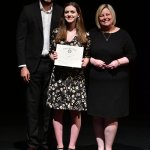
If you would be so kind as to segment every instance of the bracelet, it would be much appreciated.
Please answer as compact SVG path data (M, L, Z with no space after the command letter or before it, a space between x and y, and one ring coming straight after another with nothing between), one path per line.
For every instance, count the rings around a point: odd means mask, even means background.
M118 66L122 65L121 64L119 60L117 59L116 61L118 62Z

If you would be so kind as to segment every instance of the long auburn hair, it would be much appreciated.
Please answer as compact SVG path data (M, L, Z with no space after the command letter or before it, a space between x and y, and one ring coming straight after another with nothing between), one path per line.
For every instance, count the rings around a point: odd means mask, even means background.
M78 41L84 44L87 43L86 31L85 28L82 14L80 6L75 2L69 2L64 5L64 6L62 15L60 21L58 29L58 32L55 39L57 44L60 40L66 40L67 36L67 24L64 17L64 11L67 6L72 6L76 8L77 12L79 15L79 16L76 21L76 25L77 37Z

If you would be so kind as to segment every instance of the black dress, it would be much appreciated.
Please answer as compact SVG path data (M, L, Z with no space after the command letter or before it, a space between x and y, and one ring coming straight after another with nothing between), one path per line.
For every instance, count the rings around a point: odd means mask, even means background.
M88 114L93 115L91 116L108 117L116 117L120 117L127 116L129 112L129 65L120 66L117 68L113 70L107 69L102 69L95 67L92 64L90 67L89 76L88 97ZM125 30L121 29L119 31L110 34L102 33L99 29L95 28L90 31L91 43L91 57L102 60L108 64L113 60L118 59L122 57L127 57L131 63L133 61L136 55L136 53L134 45L132 40L129 35ZM105 34L107 35L102 35Z
M47 104L48 104L50 108L56 109L67 110L71 110L86 111L87 109L87 96L86 91L85 78L84 69L82 68L76 68L60 66L54 66L51 77L48 90L48 95ZM83 46L84 48L83 57L90 57L89 55L90 43L89 34L87 34L88 41L86 45L84 45L79 42L75 36L71 42L64 41L60 41L60 43L59 44L75 46ZM52 50L56 50L56 41L54 40L56 35L58 31L56 28L53 32L51 39L52 41Z

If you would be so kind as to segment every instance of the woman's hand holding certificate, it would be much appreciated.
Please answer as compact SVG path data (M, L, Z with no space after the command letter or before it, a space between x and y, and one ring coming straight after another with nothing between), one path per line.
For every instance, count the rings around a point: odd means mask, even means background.
M81 68L82 64L83 52L84 47L80 47L76 46L65 45L57 44L56 50L58 58L57 56L57 59L54 59L54 65L65 66L70 67Z

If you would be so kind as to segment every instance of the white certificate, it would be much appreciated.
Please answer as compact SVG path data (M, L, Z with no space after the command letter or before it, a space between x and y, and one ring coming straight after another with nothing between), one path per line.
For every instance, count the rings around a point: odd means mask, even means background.
M54 65L62 66L73 67L77 68L81 68L83 55L83 49L85 48L76 46L65 45L57 44L56 49L56 53L57 51L58 58L55 60Z

